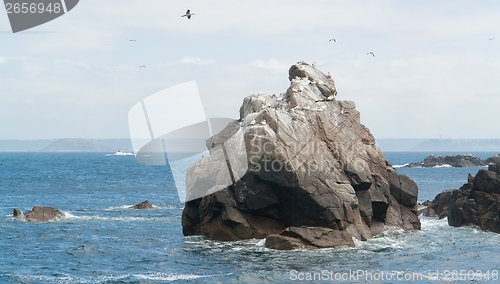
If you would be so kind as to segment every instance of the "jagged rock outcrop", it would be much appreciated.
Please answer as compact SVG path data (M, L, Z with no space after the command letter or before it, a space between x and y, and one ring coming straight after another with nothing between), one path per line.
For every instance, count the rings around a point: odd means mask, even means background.
M436 167L441 166L462 167L474 167L483 166L487 165L483 160L470 154L466 155L441 156L437 157L432 154L423 160L425 161L411 163L405 167L415 168L416 167Z
M245 98L240 111L240 119L229 124L223 131L206 140L210 155L190 165L187 171L186 184L187 200L182 217L183 235L205 235L215 240L229 241L253 238L267 238L266 246L281 249L353 246L352 237L363 241L381 232L385 226L399 227L408 230L421 229L416 207L418 187L411 179L398 173L384 157L369 130L360 123L360 115L352 101L336 99L336 89L333 79L306 63L298 63L289 69L291 85L286 92L278 97L264 94L255 94ZM199 192L205 192L205 196L190 201L190 196L202 196ZM230 164L230 174L225 174Z
M490 164L488 170L480 169L474 178L469 174L468 182L457 190L447 190L436 197L430 206L436 210L440 210L445 211L448 218L448 225L457 227L471 225L476 225L486 231L490 231L500 233L500 161L495 164ZM447 203L447 208L442 205Z
M13 217L18 218L25 218L25 220L33 222L45 222L55 220L64 216L59 210L52 207L48 207L34 206L32 210L31 211L27 211L23 214L19 209L15 208L13 212Z
M153 207L153 205L148 202L148 200L145 201L130 207L132 209L152 209Z

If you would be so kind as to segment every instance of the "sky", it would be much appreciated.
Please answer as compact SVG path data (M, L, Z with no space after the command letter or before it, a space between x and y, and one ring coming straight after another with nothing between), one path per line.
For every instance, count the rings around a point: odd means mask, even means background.
M83 0L65 16L29 30L13 34L6 13L0 9L0 139L129 138L128 112L137 102L159 91L195 79L207 117L239 118L239 109L245 97L258 92L273 94L285 92L289 85L288 70L291 65L302 59L310 63L316 62L316 68L326 73L330 71L337 87L338 99L352 99L361 113L361 122L368 127L376 138L452 138L463 139L500 138L500 5L499 1L331 1L266 1L260 0L242 1L92 0ZM189 20L182 16L187 8L196 14ZM376 56L367 55L372 50Z

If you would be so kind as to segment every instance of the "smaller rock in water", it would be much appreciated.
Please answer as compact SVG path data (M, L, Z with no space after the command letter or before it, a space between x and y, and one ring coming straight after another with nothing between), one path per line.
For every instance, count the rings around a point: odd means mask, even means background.
M24 217L23 213L18 209L16 207L13 211L13 217L16 218L22 218Z
M30 211L25 212L24 215L27 221L36 222L45 222L55 220L64 216L59 210L52 207L48 207L34 206L32 210Z
M152 209L153 207L154 206L147 201L149 200L147 200L143 202L130 207L132 209Z

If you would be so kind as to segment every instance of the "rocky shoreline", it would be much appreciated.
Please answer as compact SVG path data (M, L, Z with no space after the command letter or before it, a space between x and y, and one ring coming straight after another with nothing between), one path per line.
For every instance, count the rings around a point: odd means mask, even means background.
M375 139L367 128L360 123L360 114L355 108L355 103L348 100L336 100L337 93L333 79L305 62L301 62L292 66L289 71L290 88L278 97L260 93L246 97L240 110L240 119L232 122L223 130L206 141L211 157L205 157L189 166L186 179L187 200L182 216L183 235L202 235L214 240L231 241L254 238L267 238L265 246L276 249L315 248L354 246L353 237L360 240L366 240L378 234L387 226L413 230L420 229L417 207L418 187L414 181L403 175L399 175L375 144ZM204 196L192 200L189 196Z
M427 208L421 211L426 216L431 217L448 218L448 225L456 227L475 225L485 231L490 231L500 233L500 160L495 163L488 166L488 170L484 169L480 169L474 178L469 173L468 182L459 189L453 190L446 190L437 195L433 201L426 201Z

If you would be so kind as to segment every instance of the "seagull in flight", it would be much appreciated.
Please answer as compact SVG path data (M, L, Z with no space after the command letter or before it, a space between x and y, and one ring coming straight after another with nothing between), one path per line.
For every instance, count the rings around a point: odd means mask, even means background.
M180 17L187 17L189 20L193 14L194 16L195 14L190 12L190 9L188 9L185 14Z
M140 68L146 68L146 66L145 65L141 65L141 66L138 67Z
M371 54L374 58L375 56L375 54L371 51L366 54L369 55Z
M133 39L129 39L130 42L134 42L138 40Z
M336 42L336 39L335 38L331 38L330 37L329 42L333 41Z
M493 40L495 38L492 37L490 38L489 39L489 40Z

